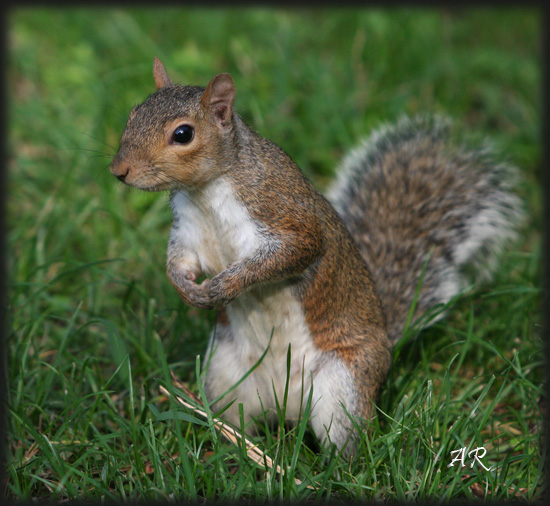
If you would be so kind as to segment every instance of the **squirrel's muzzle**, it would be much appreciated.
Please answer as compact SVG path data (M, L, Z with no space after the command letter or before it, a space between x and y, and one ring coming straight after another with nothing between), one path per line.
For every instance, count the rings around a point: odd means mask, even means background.
M114 158L110 166L110 170L113 175L118 179L123 182L125 182L125 179L130 171L129 165L119 158L118 153Z

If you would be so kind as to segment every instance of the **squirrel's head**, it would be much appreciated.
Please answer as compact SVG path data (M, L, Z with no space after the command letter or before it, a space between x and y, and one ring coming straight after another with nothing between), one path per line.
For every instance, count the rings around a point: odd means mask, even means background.
M135 107L131 112L116 155L111 164L111 172L122 182L143 190L154 191L199 187L221 175L227 168L228 152L231 148L234 124L233 104L235 96L235 87L230 74L220 74L214 77L206 87L173 85L160 59L155 58L153 73L157 91L142 104Z

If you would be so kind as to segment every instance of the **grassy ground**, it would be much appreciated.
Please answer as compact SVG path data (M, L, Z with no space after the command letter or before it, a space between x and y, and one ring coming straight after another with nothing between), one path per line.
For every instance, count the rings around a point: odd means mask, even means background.
M86 9L14 10L9 15L7 249L9 331L6 340L6 471L2 486L6 498L178 499L327 499L537 499L544 487L541 423L543 413L540 268L542 219L540 118L541 100L540 12L525 10L350 10L189 9L162 10ZM181 408L158 388L170 385L170 370L198 393L196 356L204 353L212 315L184 306L164 276L164 253L171 219L166 194L149 194L122 187L107 170L130 108L154 91L151 70L154 55L161 57L175 81L205 85L216 72L231 71L237 85L237 109L258 131L284 147L321 189L326 185L343 153L381 122L422 111L440 112L456 118L467 132L490 138L506 159L522 168L521 192L529 215L519 242L508 250L492 283L462 297L445 320L395 350L392 370L378 402L379 414L355 461L346 464L328 450L320 450L305 425L262 434L257 443L287 472L281 477L252 462L241 447L230 444L213 430L212 423ZM471 460L449 467L455 450L485 448L482 464Z

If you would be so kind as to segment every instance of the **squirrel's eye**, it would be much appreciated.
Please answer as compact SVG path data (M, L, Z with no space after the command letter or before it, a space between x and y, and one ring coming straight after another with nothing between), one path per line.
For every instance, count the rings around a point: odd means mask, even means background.
M180 144L186 144L190 142L193 138L194 134L194 128L189 125L179 125L175 130L173 134L173 142Z

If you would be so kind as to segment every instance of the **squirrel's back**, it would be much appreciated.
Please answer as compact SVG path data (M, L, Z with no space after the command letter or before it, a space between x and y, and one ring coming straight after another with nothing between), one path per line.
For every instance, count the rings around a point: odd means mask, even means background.
M504 243L514 237L514 229L522 214L521 200L512 191L516 178L516 171L507 165L494 162L488 149L468 149L452 144L449 122L439 118L422 117L414 119L403 118L395 126L383 128L347 156L337 173L338 177L328 192L328 196L352 234L375 280L377 292L386 315L390 340L393 344L400 338L422 276L421 289L416 300L415 321L436 305L447 302L464 288L471 272L482 278L489 273Z

